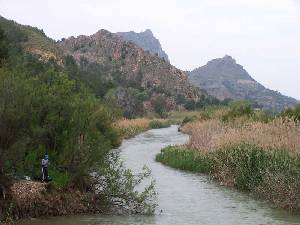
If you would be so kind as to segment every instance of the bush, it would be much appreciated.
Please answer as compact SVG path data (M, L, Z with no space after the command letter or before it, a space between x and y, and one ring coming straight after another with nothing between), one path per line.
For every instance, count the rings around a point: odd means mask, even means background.
M297 122L300 122L300 106L299 104L296 108L292 109L288 109L281 114L282 117L287 117L291 118Z
M223 116L222 120L224 121L228 121L235 118L244 116L249 117L251 117L252 116L254 112L252 108L251 107L250 103L249 103L245 101L239 101L235 102L232 102L229 106L229 111L224 115Z
M182 125L186 124L190 122L196 121L198 118L198 117L194 115L195 116L186 116L182 121Z
M149 127L152 129L166 128L170 126L169 122L166 120L153 120L149 123Z
M103 196L104 201L106 201L111 206L120 208L129 212L128 213L153 215L157 206L156 201L157 194L155 190L155 182L151 176L151 172L148 168L144 166L142 171L137 174L133 174L132 170L126 169L119 157L119 153L111 153L105 163L105 164L100 167L98 172L95 176L96 184L96 191L98 195ZM141 187L141 183L143 186L143 191L137 191L137 186ZM147 179L147 184L143 182Z
M1 118L0 136L2 141L0 145L0 171L5 174L36 176L40 175L40 161L44 153L48 152L50 156L51 167L63 167L67 168L70 176L75 178L79 174L86 174L95 167L98 162L103 160L106 153L118 144L118 136L116 130L111 126L118 116L115 112L113 108L102 103L88 90L83 86L78 88L75 81L70 79L67 74L57 71L53 68L48 68L41 62L35 61L29 68L22 66L14 68L0 68L0 106L3 110L0 113ZM36 65L41 64L41 68L38 69L38 75L33 73L31 69L37 69Z
M71 178L67 171L60 171L52 166L50 166L49 169L49 177L51 177L53 181L51 182L53 183L55 187L60 188L66 188L70 185L71 181Z

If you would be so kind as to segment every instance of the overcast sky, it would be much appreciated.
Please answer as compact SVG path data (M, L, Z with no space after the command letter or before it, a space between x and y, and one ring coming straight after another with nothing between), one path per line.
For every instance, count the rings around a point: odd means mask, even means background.
M123 31L134 31L139 32L149 28L160 41L163 48L168 54L172 64L183 70L190 70L203 65L211 59L222 57L226 54L230 55L249 72L252 77L267 87L279 91L284 94L300 99L300 0L122 0L0 0L0 14L6 18L15 20L22 24L26 24L42 28L47 35L56 40L61 38L83 34L90 35L101 29L106 29L112 32Z

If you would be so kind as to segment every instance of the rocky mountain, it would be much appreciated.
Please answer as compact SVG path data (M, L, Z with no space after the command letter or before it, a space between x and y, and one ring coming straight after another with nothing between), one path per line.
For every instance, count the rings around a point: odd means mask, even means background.
M188 83L187 75L182 71L176 68L161 58L146 51L132 42L124 41L120 36L105 30L100 30L96 33L87 37L83 35L76 37L71 37L63 40L57 44L63 49L65 55L71 55L80 66L87 63L100 65L105 70L105 74L101 79L110 79L117 82L120 87L130 89L131 94L138 91L144 93L143 104L145 111L152 111L156 103L158 98L164 98L163 105L169 110L175 109L178 105L182 105L189 100L196 100L202 95L206 94ZM125 109L132 103L124 100L129 94L119 90L117 93L119 102Z
M211 60L207 64L188 73L190 82L194 85L204 89L211 95L216 97L221 100L228 98L236 100L249 100L253 105L272 110L280 111L286 108L297 104L297 100L283 95L279 92L268 89L253 79L244 68L240 65L230 56L226 55L225 57Z
M165 60L169 63L169 59L168 56L162 48L160 43L158 39L156 38L155 37L150 29L148 29L143 32L137 33L132 31L128 32L121 32L115 33L119 36L124 40L126 41L130 41L134 43L145 50L145 51L149 51L151 54L156 55Z
M157 54L153 54L139 46L132 41L127 41L118 34L114 34L105 30L101 30L94 34L89 36L82 35L77 37L64 38L60 41L56 41L46 36L43 30L33 27L19 24L14 21L6 19L0 16L0 26L11 39L16 41L22 48L22 50L38 58L39 60L52 63L53 62L66 69L72 78L84 83L98 96L102 98L107 97L107 95L116 97L119 104L125 111L125 115L132 116L139 116L146 112L158 111L162 108L167 111L182 107L189 101L196 100L208 94L191 85L188 81L186 73L174 67L166 60L158 56L158 53L163 54L158 40L154 38L152 32L148 30L140 34L145 40L149 38L148 42L145 41L152 50L156 49Z

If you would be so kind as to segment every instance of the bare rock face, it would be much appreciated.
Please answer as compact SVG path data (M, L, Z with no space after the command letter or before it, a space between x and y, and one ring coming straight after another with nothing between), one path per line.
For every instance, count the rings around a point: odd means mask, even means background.
M190 82L195 85L207 90L208 94L216 97L221 100L228 98L236 100L248 100L254 105L267 109L279 111L297 104L297 100L290 97L285 96L278 92L266 88L252 78L244 68L240 65L230 56L226 55L225 57L211 60L207 64L188 73Z
M153 95L158 93L174 99L179 95L183 96L188 100L196 100L201 95L200 91L189 84L186 74L159 57L151 54L140 47L131 42L124 41L120 36L109 32L105 30L101 30L90 36L85 36L71 37L58 43L65 53L73 56L78 63L85 61L99 64L106 68L107 74L107 78L111 77L125 83L132 83L137 87L146 90Z
M119 36L124 40L130 42L132 42L146 51L149 51L151 54L156 55L168 62L169 62L169 59L167 54L163 50L159 41L157 38L155 38L151 30L148 29L143 32L137 33L132 31L128 32L121 32L115 33Z

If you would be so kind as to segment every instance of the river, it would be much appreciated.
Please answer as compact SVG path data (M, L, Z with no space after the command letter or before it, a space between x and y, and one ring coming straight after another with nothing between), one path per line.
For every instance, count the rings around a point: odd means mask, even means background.
M148 131L129 140L124 141L120 148L122 157L126 166L136 171L140 171L143 165L147 165L152 171L152 175L156 181L156 187L158 194L158 207L156 216L127 216L93 215L62 217L43 219L37 219L29 221L23 221L21 225L253 225L281 225L300 224L300 216L292 215L285 211L273 208L268 204L261 201L255 200L247 194L239 192L231 188L221 186L212 181L206 176L188 173L172 169L154 161L156 154L165 146L185 143L189 138L185 135L178 132L176 126L172 126L168 128L152 130Z

